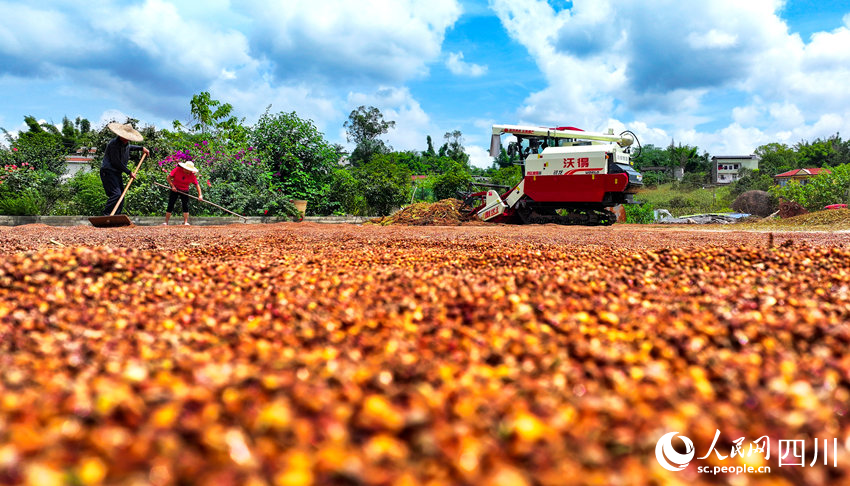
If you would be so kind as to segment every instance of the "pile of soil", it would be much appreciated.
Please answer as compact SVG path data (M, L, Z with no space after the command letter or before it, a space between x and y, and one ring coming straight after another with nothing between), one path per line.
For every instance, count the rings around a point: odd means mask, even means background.
M406 207L389 216L372 219L370 223L382 225L434 226L444 226L459 225L463 223L477 220L472 216L463 215L460 211L462 201L458 199L444 199L434 203L417 203Z

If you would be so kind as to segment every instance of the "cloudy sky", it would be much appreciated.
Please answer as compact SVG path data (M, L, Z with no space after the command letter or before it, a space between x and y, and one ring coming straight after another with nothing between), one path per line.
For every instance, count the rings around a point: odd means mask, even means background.
M320 2L303 0L142 0L83 2L76 0L0 1L0 126L12 132L22 129L25 114L54 123L81 115L96 125L130 116L150 125L170 129L172 120L188 121L191 95L204 91L232 106L251 125L271 105L272 112L291 111L313 120L329 141L346 145L343 123L358 105L376 106L397 125L385 138L396 150L424 150L426 134L440 143L445 132L459 129L475 165L490 165L486 152L491 124L572 125L588 130L631 129L644 144L667 145L672 139L715 155L750 154L757 146L771 142L793 143L834 135L850 136L850 1L717 0L698 2L667 0L325 0Z

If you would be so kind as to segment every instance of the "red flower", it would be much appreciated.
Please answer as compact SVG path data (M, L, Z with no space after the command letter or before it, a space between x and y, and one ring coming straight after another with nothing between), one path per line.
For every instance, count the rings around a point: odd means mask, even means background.
M267 215L268 211L269 210L264 210L264 215Z

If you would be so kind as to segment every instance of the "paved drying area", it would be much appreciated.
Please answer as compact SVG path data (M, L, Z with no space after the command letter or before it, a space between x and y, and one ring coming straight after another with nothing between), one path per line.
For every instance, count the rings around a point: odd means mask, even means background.
M422 227L285 224L206 227L57 228L33 225L0 229L0 484L488 484L650 484L654 483L829 484L848 480L850 427L850 358L846 358L850 327L850 234L735 232L621 225L599 228L488 226ZM696 453L685 471L668 472L656 460L656 443L669 431L691 439ZM781 447L793 439L806 441L805 466L780 465ZM733 466L771 467L770 474L699 475L698 467ZM770 456L751 449L769 442ZM823 464L823 439L828 439L827 465ZM741 437L742 453L730 454ZM813 439L820 439L816 461Z

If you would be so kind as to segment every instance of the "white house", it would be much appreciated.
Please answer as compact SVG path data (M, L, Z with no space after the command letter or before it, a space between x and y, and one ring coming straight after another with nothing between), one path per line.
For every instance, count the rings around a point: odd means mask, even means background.
M69 179L79 172L87 172L91 170L91 166L96 150L95 148L84 148L78 149L75 155L68 155L65 157L66 165L66 172L60 177L64 180Z
M759 166L760 157L756 155L740 156L716 156L712 157L712 183L719 184L729 184L739 179L741 170L743 169L758 170Z

